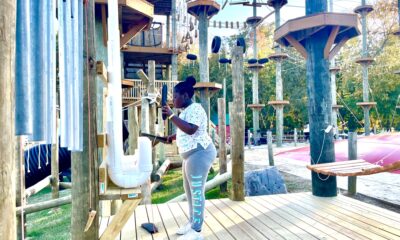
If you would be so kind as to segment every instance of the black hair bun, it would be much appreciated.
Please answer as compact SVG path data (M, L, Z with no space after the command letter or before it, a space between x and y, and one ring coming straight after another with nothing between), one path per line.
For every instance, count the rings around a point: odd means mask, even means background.
M186 83L190 86L194 86L196 83L196 79L192 76L188 76L185 81L185 83Z

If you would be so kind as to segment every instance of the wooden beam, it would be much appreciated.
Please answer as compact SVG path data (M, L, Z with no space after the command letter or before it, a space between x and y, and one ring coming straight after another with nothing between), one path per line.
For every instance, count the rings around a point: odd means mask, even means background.
M103 44L106 48L107 46L108 37L107 22L106 9L106 5L104 4L102 4L101 7L101 12L102 24L103 40Z
M134 155L136 150L138 146L139 129L138 114L138 110L136 106L130 106L128 109L128 124L129 134L128 138L129 146L129 155Z
M135 209L139 204L141 200L142 199L137 199L133 200L125 201L122 206L120 210L114 217L111 222L107 227L103 234L101 235L100 240L104 240L115 239L131 216Z
M34 185L25 190L25 194L26 198L27 198L37 193L46 187L50 185L51 181L51 176L48 176Z
M342 47L349 39L350 38L344 37L340 42L336 44L330 52L329 55L329 60L332 60L337 53L339 52Z
M63 205L70 204L72 200L71 195L67 195L69 196L61 197L63 198L54 199L38 203L34 204L27 205L24 207L18 207L16 210L16 214L19 215L21 214L21 210L22 211L26 214L27 214L40 211L51 208L58 207Z
M223 98L218 98L218 123L219 129L218 127L219 141L219 166L220 164L219 174L221 175L227 172L227 161L226 140L226 106L225 99ZM220 192L227 192L227 185L228 184L224 183L220 185Z
M107 134L105 133L100 133L102 134L98 134L97 137L97 147L100 148L105 148L107 145Z
M96 64L96 72L98 76L102 79L105 85L107 85L108 81L107 73L107 69L104 63L105 62L99 61L97 61Z
M96 66L90 62L94 59L97 59L96 55L95 32L95 5L94 0L87 0L83 10L83 29L86 29L83 39L84 48L81 56L84 60L83 64L84 68L83 89L83 98L79 101L83 101L83 119L82 123L83 133L83 152L73 152L71 158L71 171L73 176L72 195L71 226L71 239L98 239L98 224L99 226L98 213L94 218L93 223L89 229L85 232L85 227L88 220L88 214L90 210L94 211L98 211L99 207L98 186L98 160L97 137L97 127L96 123L97 115L97 97Z
M120 39L120 48L124 48L122 47L126 44L140 32L150 24L150 20L146 19L144 19L138 22L129 29L128 32L124 33L122 37Z
M340 28L339 26L334 26L327 41L324 51L324 58L327 59L329 58L329 54L333 45Z
M161 54L168 54L173 55L178 53L174 53L173 48L155 47L149 47L131 46L127 46L122 49L123 52L142 53L146 53Z
M231 118L233 121L232 125L233 125L235 133L232 139L232 150L231 154L232 160L232 192L231 199L235 201L244 201L244 142L245 120L245 107L244 98L245 100L243 69L243 51L242 47L235 47L232 52L232 66L233 98L234 100L232 105L233 109L232 113L230 113Z
M139 70L138 72L137 70L137 74L141 80L142 80L143 84L147 86L149 82L149 78L148 77L144 72L143 70Z
M307 52L305 48L295 39L290 35L286 35L288 36L285 36L286 40L302 55L306 60L307 58Z

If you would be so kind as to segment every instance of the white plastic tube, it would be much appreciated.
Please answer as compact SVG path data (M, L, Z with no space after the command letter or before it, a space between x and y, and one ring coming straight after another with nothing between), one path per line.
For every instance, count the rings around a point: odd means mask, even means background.
M151 143L149 139L142 137L139 138L138 153L134 155L125 156L123 150L122 124L121 69L119 28L118 19L118 0L109 0L108 3L108 54L108 75L109 79L108 89L109 95L107 100L108 104L107 125L107 132L110 140L108 146L108 160L107 164L110 178L117 185L123 188L130 188L139 186L149 179L152 169Z

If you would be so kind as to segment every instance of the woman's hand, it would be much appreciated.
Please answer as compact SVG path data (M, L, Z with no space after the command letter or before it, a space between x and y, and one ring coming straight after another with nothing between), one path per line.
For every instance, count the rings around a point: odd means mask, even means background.
M167 105L165 106L163 106L162 109L162 114L167 115L165 116L169 117L173 114L174 114L170 107Z
M173 140L177 139L176 138L176 134L172 134L172 135L167 136L167 142L168 144L172 144Z

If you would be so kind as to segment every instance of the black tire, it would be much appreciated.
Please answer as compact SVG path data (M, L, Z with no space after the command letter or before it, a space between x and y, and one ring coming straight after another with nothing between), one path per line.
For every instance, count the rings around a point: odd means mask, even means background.
M242 46L243 48L243 53L246 53L246 46L245 39L243 37L239 37L237 40L237 46Z
M222 43L221 37L217 36L215 36L212 41L211 49L212 53L218 53L221 47L221 43Z
M264 64L269 62L269 59L267 58L260 58L262 59L258 59L258 63L260 64Z
M255 58L251 59L248 60L248 64L256 64L257 63L257 59L253 59Z
M221 58L220 60L219 58L219 63L224 64L229 63L232 61L229 59L225 58Z
M189 60L197 60L197 55L193 54L187 54L186 58Z

